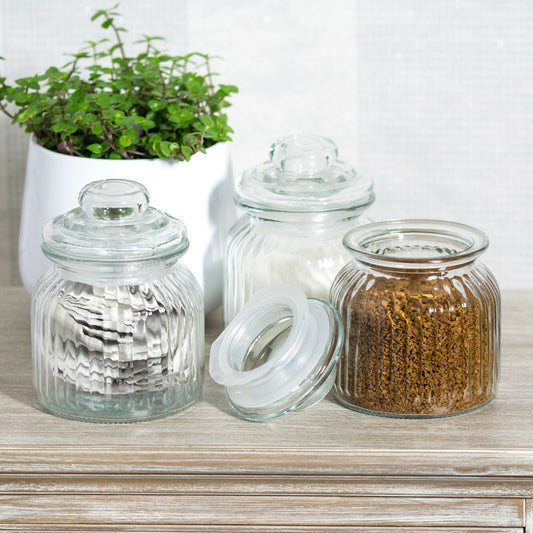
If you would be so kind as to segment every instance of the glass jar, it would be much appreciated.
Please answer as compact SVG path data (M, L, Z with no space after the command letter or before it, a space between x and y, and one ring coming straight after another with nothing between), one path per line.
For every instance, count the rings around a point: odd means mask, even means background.
M255 291L268 286L286 283L301 287L308 297L327 299L332 282L336 274L350 258L342 245L342 238L349 228L368 221L363 213L374 200L371 180L359 176L352 167L337 160L337 148L331 140L319 136L299 134L287 137L272 145L270 160L244 173L236 187L235 203L246 212L230 230L226 245L225 262L224 316L226 324L237 314Z
M203 304L200 287L193 276L178 260L189 246L184 223L148 206L148 193L141 184L125 180L105 180L88 184L79 195L80 207L54 219L44 229L42 251L54 264L36 285L32 295L32 329L33 381L37 401L44 409L57 416L92 422L131 422L163 417L190 406L200 398L203 380L204 352L204 327Z
M331 289L331 300L341 314L345 327L345 342L338 365L334 391L338 400L347 407L372 414L399 417L425 417L450 415L481 407L495 396L498 379L500 344L500 295L497 283L491 272L477 260L488 246L488 239L482 232L469 226L451 222L424 220L400 220L369 224L352 230L344 237L344 245L354 258L337 276Z

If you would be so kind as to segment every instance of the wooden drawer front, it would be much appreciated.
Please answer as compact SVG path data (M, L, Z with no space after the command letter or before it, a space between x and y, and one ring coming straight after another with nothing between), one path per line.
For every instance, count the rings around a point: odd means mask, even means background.
M462 498L414 498L287 496L259 496L255 497L235 496L145 495L132 494L116 495L19 495L0 495L0 524L34 523L47 524L120 524L259 525L384 526L392 525L399 526L523 527L524 523L524 499Z

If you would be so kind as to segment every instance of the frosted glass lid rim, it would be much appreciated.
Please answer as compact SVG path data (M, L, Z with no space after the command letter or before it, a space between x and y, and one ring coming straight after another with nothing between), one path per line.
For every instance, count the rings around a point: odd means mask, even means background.
M236 185L235 200L240 207L278 212L326 212L362 208L370 205L374 199L372 179L358 175L353 167L337 159L337 148L334 142L327 138L311 134L294 134L278 140L272 146L270 153L270 160L245 171Z
M342 320L337 310L328 302L319 299L307 298L302 289L294 285L285 284L269 286L254 293L239 313L212 344L209 365L210 374L215 382L225 385L228 400L238 415L251 420L264 420L285 414L290 411L307 407L323 398L329 391L333 383L331 379L343 344L344 334ZM278 334L290 332L280 345ZM251 355L254 363L250 368L246 363ZM292 321L288 327L286 321L290 316ZM256 349L257 342L261 345Z
M91 182L82 189L79 195L79 207L55 218L46 225L43 231L42 249L44 254L52 260L81 261L92 263L128 263L179 257L185 253L189 245L185 225L180 221L163 212L149 206L149 193L143 185L133 181L121 179L110 179Z
M391 268L443 268L467 263L473 261L487 249L489 241L485 233L475 227L451 221L426 219L400 219L394 220L374 222L350 230L343 239L343 245L358 261L372 265L387 266Z

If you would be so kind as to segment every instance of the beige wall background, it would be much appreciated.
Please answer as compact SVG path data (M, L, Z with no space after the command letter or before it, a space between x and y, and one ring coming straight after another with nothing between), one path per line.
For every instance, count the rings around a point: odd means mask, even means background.
M120 8L132 42L142 33L167 36L166 48L177 54L197 50L223 56L217 67L221 82L237 84L240 90L229 115L235 131L233 149L235 174L267 158L270 143L280 136L299 131L319 133L333 138L339 146L340 157L374 178L377 199L369 213L372 218L428 217L450 219L475 225L488 233L492 245L484 258L504 288L533 288L533 153L531 142L533 135L533 3L529 0L158 0L122 0ZM48 66L65 64L65 53L80 50L84 40L99 38L107 34L88 19L97 8L111 6L114 1L30 0L0 0L0 55L7 59L0 64L0 71L11 79L44 71ZM24 182L27 136L0 116L0 284L20 284L17 263L18 222Z

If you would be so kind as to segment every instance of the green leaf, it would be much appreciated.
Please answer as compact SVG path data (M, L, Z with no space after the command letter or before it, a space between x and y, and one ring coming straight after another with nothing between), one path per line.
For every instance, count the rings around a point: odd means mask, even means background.
M101 25L101 27L105 29L109 28L113 23L114 18L107 18Z
M80 89L77 89L71 96L70 98L71 102L78 103L83 103L85 94L84 90Z
M91 128L91 132L96 135L100 135L104 132L103 127L101 123L97 123Z
M170 142L166 141L164 141L160 143L160 150L165 157L170 157L171 153Z
M73 134L77 132L79 128L80 127L76 124L69 124L66 129L66 133L71 134Z
M181 151L184 156L186 160L189 160L193 152L193 151L189 146L185 145L181 145Z
M239 91L238 87L237 87L234 85L229 85L219 84L218 86L227 94L234 93L238 93Z
M121 79L116 82L116 87L119 89L123 89L125 90L131 88L132 86L131 82Z
M115 44L109 48L109 53L111 54L116 50L122 46L120 45L122 44L118 43L116 44ZM114 58L119 60L122 58Z
M148 105L151 110L155 112L156 112L163 109L167 106L167 102L164 100L157 100L153 99L148 101Z
M101 9L99 10L93 14L90 20L93 21L102 16L106 14L106 10Z
M31 118L29 114L25 111L24 111L17 116L17 122L19 123L23 123L30 119Z
M98 155L102 153L103 149L102 145L97 143L87 146L87 148L88 150L94 154L96 154Z
M130 139L132 142L137 140L138 138L138 131L134 128L130 128L126 130L125 130L123 134L123 136L124 136Z
M103 109L107 109L110 107L111 95L108 93L102 93L97 95L96 100L97 104Z
M179 116L182 121L187 124L196 118L194 114L191 111L185 110L181 112Z
M198 121L196 122L194 122L193 125L194 129L200 132L203 132L207 130L208 128L202 122Z
M169 104L168 103L167 109L168 113L172 114L176 114L180 112L181 109L178 103L173 102Z
M119 145L124 148L131 146L132 142L132 140L127 136L123 134L119 139Z
M122 157L119 153L115 152L111 152L108 157L108 159L118 160L123 158Z
M213 127L215 125L214 121L212 117L208 115L202 115L198 118L200 118L201 123L205 126L209 128Z
M60 75L61 74L58 68L51 66L46 70L45 75L47 77L56 77Z
M181 118L180 115L174 114L170 114L167 118L170 123L177 125L175 126L180 126L184 123L183 122Z
M19 92L15 94L14 100L17 105L22 105L28 102L29 100L29 96L24 92Z
M62 120L52 126L51 129L53 132L60 133L65 132L68 125L68 123Z

